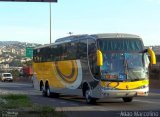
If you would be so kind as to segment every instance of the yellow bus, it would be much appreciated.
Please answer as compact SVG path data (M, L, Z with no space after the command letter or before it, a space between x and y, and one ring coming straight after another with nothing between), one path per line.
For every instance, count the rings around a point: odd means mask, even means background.
M33 50L33 67L34 73L33 77L38 80L38 86L41 91L43 96L57 96L61 94L66 94L84 96L87 103L95 103L97 99L105 98L110 97L122 98L124 102L132 102L133 97L140 96L147 96L149 91L149 77L148 68L149 64L156 64L156 60L154 52L151 48L145 49L141 37L132 34L114 33L108 33L104 34L82 35L75 35L62 38L56 40L55 43L38 47ZM148 53L151 57L151 60L148 59Z

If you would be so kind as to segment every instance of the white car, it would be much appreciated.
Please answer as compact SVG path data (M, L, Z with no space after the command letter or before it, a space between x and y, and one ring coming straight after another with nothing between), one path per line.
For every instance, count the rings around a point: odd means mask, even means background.
M11 81L12 82L13 81L13 77L11 73L2 73L1 76L1 80L5 82L6 81Z

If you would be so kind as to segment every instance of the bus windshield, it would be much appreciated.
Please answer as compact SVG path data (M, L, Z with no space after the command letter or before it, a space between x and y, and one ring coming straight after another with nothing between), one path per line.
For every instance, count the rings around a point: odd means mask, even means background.
M125 57L123 53L103 53L103 66L101 68L102 72L118 73L124 73L124 69L125 71L124 67L124 63Z
M141 41L139 40L128 40L126 39L121 42L120 41L116 42L116 40L113 40L114 43L113 44L111 40L100 40L99 43L99 47L102 52L103 56L103 66L100 67L101 73L101 78L104 80L124 81L129 80L133 81L134 80L146 79L148 74L148 66L149 64L147 55L145 53L141 53L139 52L143 50L143 46ZM117 43L120 42L120 44ZM111 44L108 44L109 43Z
M130 52L137 51L141 51L145 48L143 48L143 44L141 40L142 39L136 38L128 38L130 39L124 38L115 38L111 39L113 38L110 39L106 38L108 39L103 38L105 39L99 39L98 42L100 49L103 53L109 51L120 51L127 52L132 51Z
M125 66L129 69L132 69L141 67L145 66L143 64L142 58L143 60L142 55L143 54L139 53L134 54L136 53L125 53L125 64L124 62Z

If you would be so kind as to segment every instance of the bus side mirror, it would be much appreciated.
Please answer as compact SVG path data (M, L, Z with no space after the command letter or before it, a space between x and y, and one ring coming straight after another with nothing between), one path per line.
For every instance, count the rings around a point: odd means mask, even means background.
M97 50L97 66L102 66L103 64L103 56L101 51L99 50Z
M150 54L151 60L151 64L156 64L156 57L154 51L150 48L148 48L148 53Z

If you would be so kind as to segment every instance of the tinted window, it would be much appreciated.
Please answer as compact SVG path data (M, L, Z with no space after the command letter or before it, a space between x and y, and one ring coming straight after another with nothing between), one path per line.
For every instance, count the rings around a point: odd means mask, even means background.
M11 77L11 74L3 74L4 77Z
M79 59L77 58L78 56L78 41L74 41L76 42L67 43L56 45L54 45L38 49L33 51L33 56L34 62L42 62L57 61L61 61L68 60Z
M79 49L78 53L79 51L78 55L79 53L79 58L84 59L82 58L87 58L87 40L80 40L79 45Z
M99 45L102 52L111 51L128 51L126 52L131 51L142 51L144 49L142 41L140 39L136 39L132 38L134 39L129 39L125 38L127 39L123 38L125 39L121 38L112 38L110 39L99 39Z
M78 50L78 42L71 42L73 43L68 43L66 44L67 48L66 46L67 51L66 55L68 60L72 60L77 58Z

